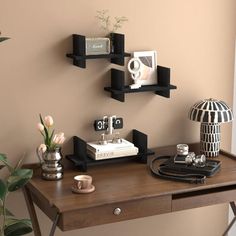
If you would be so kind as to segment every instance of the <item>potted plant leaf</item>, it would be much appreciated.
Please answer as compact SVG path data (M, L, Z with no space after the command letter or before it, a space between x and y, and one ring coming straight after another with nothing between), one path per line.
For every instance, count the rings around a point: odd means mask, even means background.
M19 161L15 167L14 167L9 163L5 154L0 154L0 170L7 167L9 174L4 178L0 178L0 236L11 236L24 235L28 233L32 232L32 225L30 219L17 219L6 207L6 201L9 194L19 189L25 185L32 177L33 171L29 169L24 169L20 168L22 160ZM8 37L0 37L0 43L11 38ZM1 31L0 34L1 36Z
M11 38L7 37L1 37L0 35L0 42L2 42ZM1 31L0 34L1 36Z
M12 166L7 159L6 155L0 153L1 170L6 167L9 173L5 178L0 178L0 216L1 220L0 229L0 236L9 236L24 235L28 233L32 232L32 225L30 219L18 219L7 209L6 205L6 201L9 194L23 187L32 177L33 171L29 169L24 169L20 167L22 160L19 161L16 166Z

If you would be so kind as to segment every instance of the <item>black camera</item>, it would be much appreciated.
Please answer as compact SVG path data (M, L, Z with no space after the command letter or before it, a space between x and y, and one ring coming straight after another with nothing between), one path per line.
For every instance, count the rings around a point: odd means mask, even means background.
M178 144L177 147L177 153L174 157L174 163L179 164L192 165L196 167L205 167L206 165L206 156L204 155L195 155L195 153L193 152L189 152L188 150L189 148L187 144Z

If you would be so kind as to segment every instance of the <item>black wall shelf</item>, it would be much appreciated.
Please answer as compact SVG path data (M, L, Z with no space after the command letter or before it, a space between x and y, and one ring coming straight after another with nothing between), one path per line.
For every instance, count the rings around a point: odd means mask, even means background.
M139 153L137 155L133 156L123 157L111 159L103 160L95 160L91 158L87 155L87 142L82 139L76 136L73 137L74 151L74 153L65 157L72 162L78 170L86 172L89 166L100 165L105 164L118 163L126 161L132 161L130 160L136 161L142 163L147 163L147 156L149 155L153 155L154 153L152 150L148 149L147 144L148 146L148 139L147 135L139 131L134 129L132 132L133 134L133 144L139 149Z
M142 92L153 91L158 95L168 98L170 97L170 90L172 89L176 89L177 87L173 85L170 84L170 68L159 66L157 66L157 77L158 83L154 85L142 85L140 88L136 89L131 89L128 85L124 85L125 77L124 71L123 71L116 69L111 69L111 87L105 87L104 90L110 92L112 98L117 100L121 102L125 102L125 93L133 93Z
M73 53L69 53L65 55L73 60L73 64L81 68L86 68L86 60L89 59L93 59L106 58L110 59L111 63L117 64L120 65L124 65L124 58L126 57L130 57L131 55L130 53L126 53L124 50L125 46L125 37L123 34L111 33L110 38L112 38L112 42L111 42L113 50L113 52L109 54L93 55L86 55L86 37L82 35L73 34L72 36L73 42Z
M157 66L157 84L151 85L143 85L137 89L132 89L127 85L125 85L125 76L123 71L116 69L111 69L111 87L105 87L104 90L110 92L112 98L117 100L121 102L125 102L125 93L132 93L152 91L156 94L170 99L170 90L178 88L174 85L170 85L170 68L159 66ZM123 66L125 61L125 57L130 57L132 54L124 52L125 46L125 34L111 33L110 35L112 52L110 54L90 55L86 55L86 37L82 35L74 34L72 35L73 43L73 53L66 54L67 57L73 59L73 64L81 68L86 68L86 60L90 59L94 59L105 58L110 59L111 63L117 64Z

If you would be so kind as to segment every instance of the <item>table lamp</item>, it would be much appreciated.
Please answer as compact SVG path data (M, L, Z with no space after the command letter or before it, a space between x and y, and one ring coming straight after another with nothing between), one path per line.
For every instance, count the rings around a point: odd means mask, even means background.
M200 152L208 157L215 157L219 155L220 145L220 123L224 123L229 122L233 120L233 114L231 109L227 106L225 102L217 100L210 98L211 99L206 99L196 103L192 106L189 112L189 119L195 121L201 122L200 131Z

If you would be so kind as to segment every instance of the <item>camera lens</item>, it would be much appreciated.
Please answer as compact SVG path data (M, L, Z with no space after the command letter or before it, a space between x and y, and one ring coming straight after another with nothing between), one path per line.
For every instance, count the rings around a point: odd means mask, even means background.
M206 164L206 156L204 155L199 155L195 157L193 164L197 167L204 167Z

